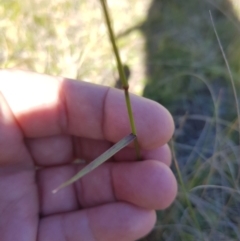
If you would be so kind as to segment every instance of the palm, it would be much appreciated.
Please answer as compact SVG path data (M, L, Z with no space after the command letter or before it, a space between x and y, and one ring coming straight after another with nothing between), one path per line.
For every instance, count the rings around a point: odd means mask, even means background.
M167 112L159 105L136 97L132 98L138 121L137 126L140 131L139 136L140 146L147 151L142 151L142 158L149 161L135 162L135 151L129 147L118 153L112 161L103 165L72 185L67 187L56 194L52 194L52 190L72 176L82 165L71 165L73 159L80 158L90 161L107 149L124 135L129 133L128 122L121 93L103 87L69 81L62 81L49 77L21 72L11 73L3 71L0 75L0 88L2 92L0 126L1 135L0 142L0 228L1 240L5 241L16 240L32 241L63 240L134 240L146 234L153 226L155 219L154 209L163 209L171 203L176 193L176 182L169 168L170 160L169 150L167 146L163 146L172 134L172 121ZM150 106L152 110L151 117L155 117L153 122L147 113ZM164 126L163 130L156 123L159 119Z

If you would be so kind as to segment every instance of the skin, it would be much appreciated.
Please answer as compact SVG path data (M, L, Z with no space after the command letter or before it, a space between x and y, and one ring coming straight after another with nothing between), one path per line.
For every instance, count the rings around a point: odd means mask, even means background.
M55 194L51 191L75 174L84 164L74 165L70 163L77 158L85 159L88 163L120 139L130 133L128 117L122 92L112 88L81 82L20 71L12 70L1 70L0 75L0 214L0 227L1 241L76 241L134 241L150 232L154 225L156 220L155 210L161 210L166 208L172 203L176 196L177 188L176 180L169 167L171 163L171 154L167 144L173 133L174 127L172 117L164 107L150 100L132 95L131 99L143 161L139 162L135 161L135 151L132 145L119 152L112 159L78 181Z

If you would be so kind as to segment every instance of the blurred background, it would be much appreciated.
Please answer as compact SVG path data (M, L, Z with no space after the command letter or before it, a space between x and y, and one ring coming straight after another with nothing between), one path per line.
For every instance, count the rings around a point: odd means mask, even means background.
M168 210L158 213L158 221L152 233L142 240L147 241L174 241L216 240L223 241L240 240L240 199L239 182L240 178L239 151L238 96L240 80L240 0L234 0L124 0L120 1L108 0L118 44L129 80L131 92L155 100L168 108L174 117L176 129L171 145L174 158L172 168L176 174L179 184L179 192L177 200ZM119 87L117 70L108 37L107 31L98 0L0 0L0 68L18 68L53 75L57 75L115 87ZM226 59L231 69L227 68L211 23L209 9L211 11Z

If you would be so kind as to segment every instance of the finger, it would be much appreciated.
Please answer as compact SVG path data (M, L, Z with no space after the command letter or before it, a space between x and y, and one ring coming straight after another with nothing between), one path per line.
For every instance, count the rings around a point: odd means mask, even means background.
M61 190L55 194L52 194L52 190L70 178L76 171L74 166L57 167L40 170L38 173L39 195L41 199L40 208L42 215L48 215L62 212L78 210L77 204L83 208L119 201L125 201L144 208L151 209L163 209L169 206L175 198L177 190L176 180L171 171L166 165L158 161L148 160L149 161L122 163L108 163L104 164L79 180L73 185L71 185Z
M24 241L34 240L36 236L37 231L38 209L36 197L36 189L34 177L34 167L25 147L22 134L17 125L9 107L0 91L0 231L1 241L16 240L23 241L22 235L24 232L25 236ZM29 224L26 226L25 220Z
M26 161L26 150L24 149L22 133L18 127L13 115L4 97L3 97L1 91L0 94L0 134L1 132L0 139L0 164L3 168L4 165L9 165L18 163L22 163ZM16 156L18 157L16 160Z
M173 120L170 114L164 107L153 101L133 95L131 97L131 102L133 109L133 114L135 118L137 133L138 140L142 149L153 149L163 145L168 142L171 137L173 133L174 127ZM126 106L123 93L119 90L114 89L110 89L106 97L105 104L105 115L103 125L105 135L106 139L115 142L130 132L129 120L127 115Z
M171 170L164 164L160 162L155 161L151 160L138 163L132 163L132 165L127 165L127 163L117 166L113 165L113 186L116 199L126 201L137 205L141 207L149 208L157 210L161 210L169 207L175 198L177 193L177 185L176 180Z
M76 212L55 215L44 218L40 221L38 241L72 241L76 240L81 241L133 241L138 239L144 236L151 231L156 220L156 216L155 212L124 203L115 203L113 204L105 205L92 208Z
M171 165L171 160L172 158L170 149L168 145L166 144L162 146L155 149L149 150L141 150L141 158L144 160L157 160L169 166ZM119 161L136 161L136 152L134 148L130 148L128 147L123 149L114 155L114 160Z
M75 142L74 140L75 146L76 156L87 161L92 161L104 152L111 147L112 143L105 141L101 141L84 138L75 138ZM143 160L151 159L154 160L158 160L164 163L169 166L171 165L171 152L169 147L166 143L165 145L151 150L140 150L141 158ZM128 161L126 162L136 161L137 155L136 157L136 152L135 148L127 147L117 152L111 160L114 161Z
M36 165L41 166L50 166L66 164L72 162L75 156L73 147L72 142L72 137L68 135L56 135L54 136L45 137L39 138L29 138L25 140L25 142L32 157Z
M111 142L116 142L131 132L123 92L119 90L115 89L91 84L83 82L79 82L19 71L0 71L0 87L26 137L40 137L61 134L68 134L100 140L105 139ZM155 102L144 98L131 95L131 100L137 128L139 142L142 149L152 149L161 146L167 142L172 135L173 131L173 121L171 116L165 108Z
M111 147L111 143L107 141L102 141L85 138L73 138L67 135L57 135L48 137L27 139L26 142L31 155L35 161L36 165L45 166L50 166L62 164L66 164L72 162L74 158L78 158L83 159L86 161L92 161L104 152ZM141 150L141 158L144 160L149 159L158 160L170 166L171 162L171 153L167 144L163 146L152 150ZM118 152L111 160L122 161L136 161L136 153L134 148L127 147Z

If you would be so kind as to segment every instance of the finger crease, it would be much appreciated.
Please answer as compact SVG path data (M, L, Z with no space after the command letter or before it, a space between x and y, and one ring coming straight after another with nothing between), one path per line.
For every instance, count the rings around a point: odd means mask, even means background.
M91 223L90 214L88 209L86 209L86 212L88 228L93 239L91 240L98 241L98 239L95 234L94 232L94 228L93 230Z
M110 181L111 185L110 183L111 187L111 189L113 196L114 200L118 201L117 200L116 189L115 190L114 180L113 169L113 165L110 165L109 171L109 175L111 179Z
M59 115L60 118L57 120L59 120L59 124L61 132L65 134L66 134L67 130L68 132L69 126L69 115L68 111L67 98L63 87L65 79L62 82L62 88L59 95L60 103L58 107Z
M105 119L106 109L106 105L107 101L106 101L108 97L108 95L111 89L110 87L107 87L107 89L103 99L102 112L101 125L102 133L105 140Z
M80 206L83 207L84 207L85 199L84 195L85 196L84 186L83 182L83 178L80 178L78 182L80 183L80 193L79 191L80 195L78 195L78 201Z

